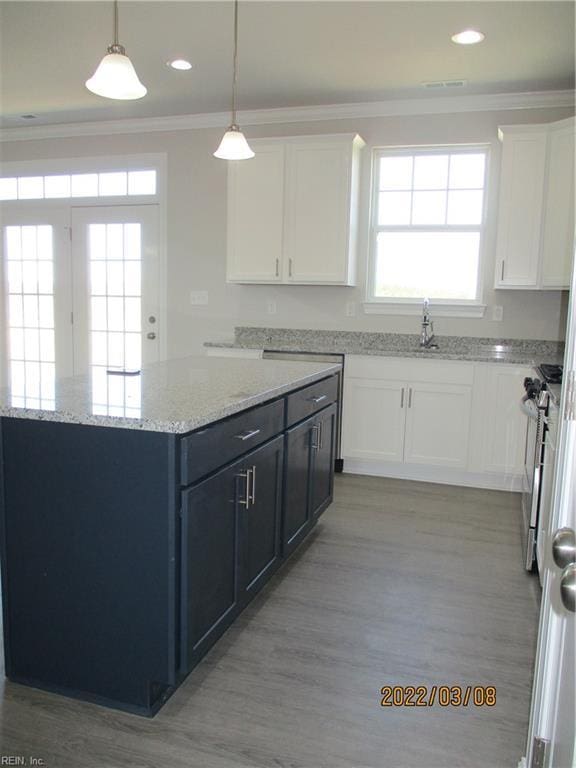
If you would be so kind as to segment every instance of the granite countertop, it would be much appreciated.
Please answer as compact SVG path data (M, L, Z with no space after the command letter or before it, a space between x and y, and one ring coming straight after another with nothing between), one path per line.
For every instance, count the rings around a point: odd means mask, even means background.
M89 376L79 376L57 380L55 384L55 400L25 405L7 388L0 389L0 416L66 423L134 429L167 433L185 433L281 395L291 390L316 381L338 370L340 366L336 364L290 362L286 361L229 359L196 356L155 363L143 368L137 376L107 376L103 371L103 381L96 387Z
M309 330L248 327L236 327L234 338L227 341L206 342L204 346L215 348L237 348L318 353L337 353L349 355L374 355L378 356L420 358L532 365L544 362L554 364L562 363L565 344L551 341L444 336L434 337L439 349L422 350L419 346L419 336L415 334L398 334L366 332Z

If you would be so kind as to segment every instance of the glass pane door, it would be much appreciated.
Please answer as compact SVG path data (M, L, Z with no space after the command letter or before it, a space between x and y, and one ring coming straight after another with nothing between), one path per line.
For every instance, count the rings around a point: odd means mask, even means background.
M90 372L93 383L94 405L99 412L130 416L139 408L139 379L134 375L145 364L159 359L158 316L158 290L155 206L124 206L112 208L83 208L73 210L74 320L75 372Z
M63 291L57 306L55 300L56 285L70 283L69 237L65 214L56 212L48 215L29 210L25 214L3 215L2 240L2 314L4 318L2 340L2 384L11 386L13 406L49 409L54 407L54 388L56 376L70 375L72 371L70 292Z

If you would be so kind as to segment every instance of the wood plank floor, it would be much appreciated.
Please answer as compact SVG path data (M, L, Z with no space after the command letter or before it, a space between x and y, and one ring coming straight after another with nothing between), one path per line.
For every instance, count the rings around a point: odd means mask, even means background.
M5 682L0 697L0 754L42 757L47 768L322 768L515 768L524 751L537 625L539 593L536 577L526 575L521 566L519 497L513 494L357 476L341 476L336 479L336 499L313 535L263 591L152 721ZM498 702L494 708L380 708L380 687L388 685L496 685Z

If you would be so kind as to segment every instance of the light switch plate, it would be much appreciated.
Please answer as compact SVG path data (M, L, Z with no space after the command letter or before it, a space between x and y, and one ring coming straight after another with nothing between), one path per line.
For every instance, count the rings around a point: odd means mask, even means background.
M202 305L208 305L208 291L190 291L190 304L195 306Z
M503 306L499 305L494 305L492 308L492 320L495 321L502 321L503 319Z

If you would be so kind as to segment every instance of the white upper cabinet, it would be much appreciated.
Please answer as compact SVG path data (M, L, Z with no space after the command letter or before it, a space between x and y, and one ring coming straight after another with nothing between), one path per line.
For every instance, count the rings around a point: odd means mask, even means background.
M563 289L569 287L574 231L574 119L544 125L525 125L500 127L499 132L502 148L496 255L495 287L517 289Z
M284 220L284 147L277 143L259 142L255 157L251 160L230 162L228 172L228 218L227 279L232 282L281 282L282 245Z
M512 130L501 129L503 147L502 155L496 262L498 287L520 287L537 288L542 206L545 170L547 131L519 133Z
M575 144L574 129L574 120L565 125L550 132L548 150L548 184L544 210L542 245L542 265L541 282L543 288L569 288L574 242L574 178L575 174L574 157Z
M359 156L364 143L358 135L340 134L255 140L250 140L256 156L248 161L230 163L228 183L228 253L227 278L228 282L305 284L353 285L355 281Z

